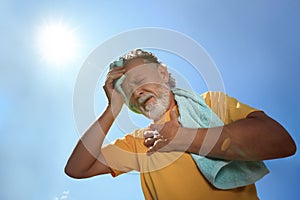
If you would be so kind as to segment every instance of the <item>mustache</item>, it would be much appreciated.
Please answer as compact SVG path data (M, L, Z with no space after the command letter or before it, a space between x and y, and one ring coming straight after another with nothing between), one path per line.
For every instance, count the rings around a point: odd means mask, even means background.
M143 96L139 97L137 101L138 101L138 104L142 104L146 102L149 98L154 97L154 95L152 94L144 94Z

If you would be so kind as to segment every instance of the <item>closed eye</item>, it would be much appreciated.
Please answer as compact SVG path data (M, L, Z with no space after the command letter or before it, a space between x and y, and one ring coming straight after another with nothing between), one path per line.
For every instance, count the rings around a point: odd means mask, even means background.
M137 79L130 81L126 82L128 81L125 82L125 80L122 85L123 90L125 91L126 95L131 95L133 94L133 90L134 90L143 84L146 80L146 78L144 77L138 77Z

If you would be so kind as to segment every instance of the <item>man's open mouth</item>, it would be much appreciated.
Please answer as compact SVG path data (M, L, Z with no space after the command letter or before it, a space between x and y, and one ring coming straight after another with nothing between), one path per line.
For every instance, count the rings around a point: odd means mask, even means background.
M146 103L153 98L154 98L154 95L150 94L147 94L142 96L138 99L139 106L140 105L144 106L148 104Z

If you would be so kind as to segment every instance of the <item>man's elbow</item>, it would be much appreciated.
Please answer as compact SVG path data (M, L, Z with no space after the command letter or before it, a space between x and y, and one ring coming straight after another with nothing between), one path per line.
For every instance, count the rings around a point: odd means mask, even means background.
M266 125L267 129L271 130L272 133L275 133L273 138L273 145L275 145L279 152L280 151L281 152L281 156L279 157L286 157L294 155L296 153L297 149L295 142L287 130L279 123L262 112L257 112L258 116L260 117L259 119Z
M105 166L104 166L101 168L97 168L93 167L86 170L79 170L67 164L65 167L64 171L66 175L72 178L77 179L81 179L93 177L98 175L109 174L107 173L112 173L112 171L109 167Z
M282 158L285 157L293 156L296 152L297 151L297 147L294 140L292 138L286 130L285 130L283 134L282 135L281 133L282 137L277 138L278 143L273 145L275 145L278 152L278 156L279 158L282 157Z
M84 173L81 173L77 172L67 165L64 170L65 174L70 177L76 179L81 179L86 178L88 177L84 176Z
M286 152L286 157L291 156L295 154L297 150L297 147L293 139L292 138L288 139L291 141L287 142L286 147L285 154Z

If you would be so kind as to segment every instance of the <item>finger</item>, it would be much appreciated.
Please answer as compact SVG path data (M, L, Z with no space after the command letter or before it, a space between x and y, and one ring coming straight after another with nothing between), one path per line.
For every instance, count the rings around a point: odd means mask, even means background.
M111 69L107 74L110 75L112 75L120 73L125 73L125 71L126 71L124 67L119 67Z
M107 75L107 78L113 80L120 78L124 73L124 71L117 71L113 72L109 72Z
M144 136L146 136L144 142L145 146L150 147L148 146L153 146L155 141L159 140L160 139L164 139L164 137L157 132L159 131L148 131L148 133L145 133Z
M153 146L156 140L157 139L152 138L148 138L144 140L144 144L146 147L150 147Z
M145 139L146 138L150 138L154 136L154 131L145 131L143 135Z
M155 152L159 151L159 149L160 149L166 145L166 140L164 139L159 139L155 141L153 146L150 147L147 152L146 152L148 156L153 154Z
M154 136L159 134L157 130L151 131L153 130L147 130L149 131L145 131L144 134L144 138L150 138L154 137Z

